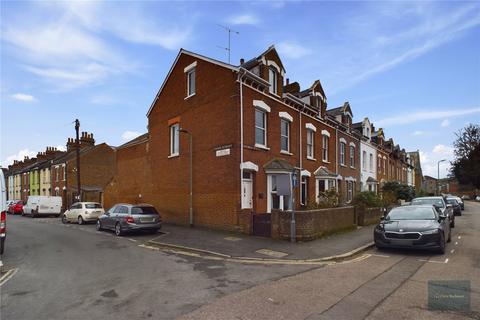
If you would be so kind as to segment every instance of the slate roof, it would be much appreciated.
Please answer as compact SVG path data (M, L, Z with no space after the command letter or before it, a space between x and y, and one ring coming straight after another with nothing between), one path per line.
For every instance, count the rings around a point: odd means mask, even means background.
M314 173L315 176L326 177L337 177L337 174L334 173L328 170L329 169L323 166L320 166Z
M118 149L123 148L129 147L137 144L144 143L142 142L148 141L149 137L148 131L147 133L141 135L119 146Z
M284 160L280 159L273 159L266 164L264 165L264 169L267 170L276 170L289 171L293 171L296 169L290 163Z

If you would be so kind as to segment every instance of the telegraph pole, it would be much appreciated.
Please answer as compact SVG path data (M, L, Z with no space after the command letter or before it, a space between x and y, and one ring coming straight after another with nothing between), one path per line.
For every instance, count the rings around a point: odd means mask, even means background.
M76 140L76 165L77 171L76 169L77 179L77 200L81 202L81 191L80 172L80 150L79 133L80 123L78 119L75 120Z

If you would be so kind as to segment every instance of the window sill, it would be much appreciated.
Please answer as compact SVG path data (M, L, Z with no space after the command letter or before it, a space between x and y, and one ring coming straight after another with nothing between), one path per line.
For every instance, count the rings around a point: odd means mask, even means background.
M350 166L351 169L357 169L353 166Z
M328 160L322 160L323 163L331 164L330 163Z
M287 151L283 150L281 150L280 153L286 155L292 156L293 154Z
M172 154L168 156L168 158L172 158L179 157L179 153L175 153L177 154Z
M255 144L255 146L254 144L255 148L264 150L268 150L267 151L271 149L263 145L259 144Z
M339 165L342 167L348 167L346 165L342 164Z
M314 158L312 157L308 157L307 155L307 160L316 161L318 161Z
M192 94L184 98L184 100L186 100L196 95L195 94L195 93Z

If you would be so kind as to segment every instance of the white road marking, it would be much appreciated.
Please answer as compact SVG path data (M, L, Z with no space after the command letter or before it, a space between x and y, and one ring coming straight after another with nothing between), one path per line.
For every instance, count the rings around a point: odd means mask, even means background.
M372 256L380 257L384 258L388 258L391 256L386 255L376 254L372 254Z
M445 260L447 261L440 261L430 260L418 259L419 261L428 262L435 263L439 263L443 264L447 263L448 259Z
M0 287L13 277L16 274L18 270L18 268L15 268L10 270L1 278L0 279Z
M455 251L455 249L451 249L453 250L449 251L453 254Z
M133 242L137 242L137 240L136 239L128 238L128 240Z
M455 245L458 245L458 242L455 242Z
M461 236L459 234L458 239L461 239Z
M446 258L444 263L448 263L449 259L447 258Z

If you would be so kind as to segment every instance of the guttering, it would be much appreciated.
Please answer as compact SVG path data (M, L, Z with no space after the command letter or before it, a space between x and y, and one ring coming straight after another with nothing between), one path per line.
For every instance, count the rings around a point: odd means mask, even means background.
M260 83L260 84L268 87L270 86L269 82L258 76L246 69L242 67L241 66L238 70L239 74L241 74L247 78L253 81Z
M243 109L243 80L242 75L242 71L246 71L246 70L242 68L239 70L239 74L238 77L240 81L239 86L240 86L239 91L240 89L240 209L243 209L242 197L243 187L243 173L244 151L244 139L243 116L244 118Z

